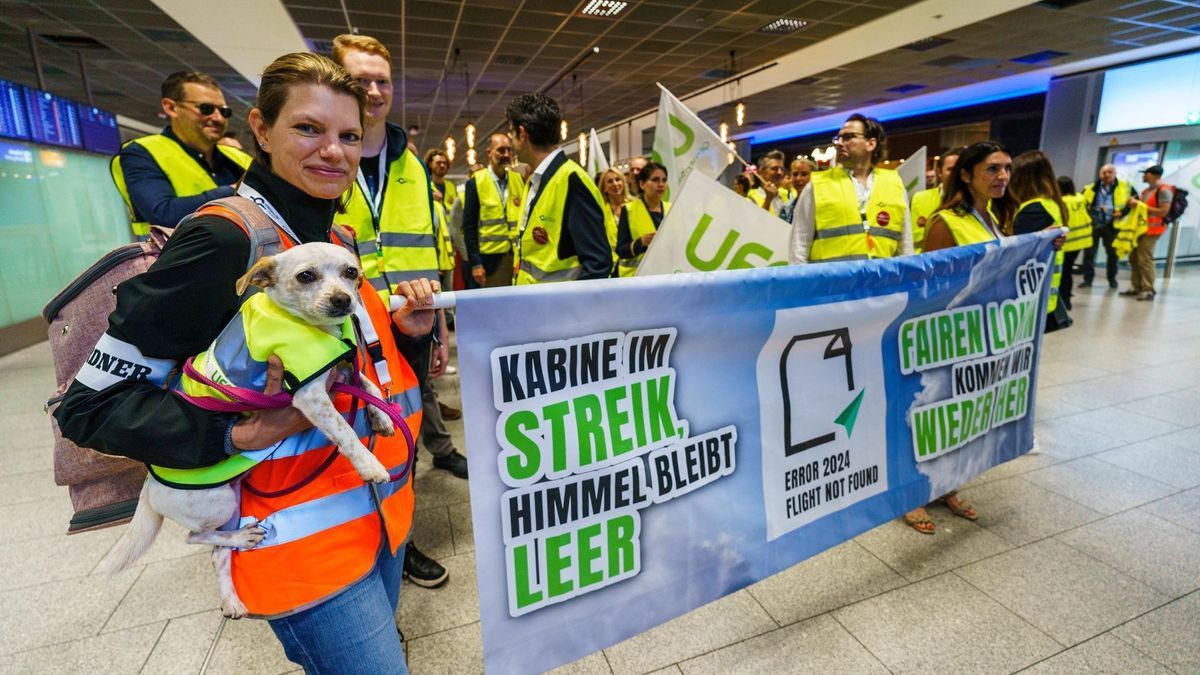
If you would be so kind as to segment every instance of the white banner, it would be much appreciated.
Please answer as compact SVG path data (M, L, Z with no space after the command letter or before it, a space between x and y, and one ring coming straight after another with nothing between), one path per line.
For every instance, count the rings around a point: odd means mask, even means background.
M902 163L897 170L901 178L910 201L914 194L926 189L925 180L925 175L927 159L927 148L923 146Z
M664 165L668 173L668 187L667 198L673 200L690 173L695 169L715 180L736 157L715 132L660 84L661 93L653 145L653 160Z
M596 131L593 127L590 131L588 143L588 160L586 168L588 175L594 177L601 172L608 170L611 166L609 161L603 150L602 146Z
M692 172L684 183L638 268L637 276L685 272L742 269L787 264L787 258L790 224L768 213L700 172Z

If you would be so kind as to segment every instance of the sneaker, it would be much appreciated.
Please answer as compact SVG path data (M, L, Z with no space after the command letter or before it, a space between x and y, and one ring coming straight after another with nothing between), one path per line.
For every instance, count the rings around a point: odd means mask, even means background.
M1139 301L1150 301L1154 300L1155 294L1153 291L1146 291L1138 294L1136 299Z
M1081 289L1082 288L1089 288L1093 285L1091 281L1085 281L1080 284Z
M403 575L415 584L427 588L436 588L445 584L448 580L449 574L445 567L423 553L410 541L406 546Z
M462 418L462 413L460 409L457 409L447 405L439 401L439 408L441 415L444 420L457 420Z
M1118 292L1120 296L1136 296L1141 295L1139 291L1132 289L1128 289L1126 290Z
M461 454L456 450L452 450L449 454L433 458L433 467L448 471L458 478L468 479L468 463L466 457Z
M1108 281L1109 288L1114 290L1118 288L1118 282L1114 279Z

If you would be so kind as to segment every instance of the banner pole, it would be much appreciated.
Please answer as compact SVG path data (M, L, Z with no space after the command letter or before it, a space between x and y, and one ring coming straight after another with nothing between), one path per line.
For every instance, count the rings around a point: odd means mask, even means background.
M446 291L437 293L433 297L433 305L428 309L444 309L456 307L456 291ZM407 297L396 295L391 295L389 302L389 310L393 312L404 308L407 304Z

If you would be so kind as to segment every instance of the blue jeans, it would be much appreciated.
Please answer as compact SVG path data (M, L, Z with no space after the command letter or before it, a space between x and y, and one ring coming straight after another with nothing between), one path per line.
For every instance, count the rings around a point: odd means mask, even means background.
M312 675L354 673L407 675L408 671L395 620L398 605L405 550L403 545L394 558L385 544L374 569L363 579L354 584L332 599L293 615L269 621L288 658L304 668L305 673Z

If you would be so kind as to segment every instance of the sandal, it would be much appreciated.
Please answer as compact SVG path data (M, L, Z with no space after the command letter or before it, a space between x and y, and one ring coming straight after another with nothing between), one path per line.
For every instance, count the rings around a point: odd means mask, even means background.
M920 507L904 515L904 522L918 532L929 535L935 534L935 523L929 518L928 514L923 507Z
M978 515L970 503L958 497L957 493L953 493L940 499L941 502L955 515L971 521L977 520Z

